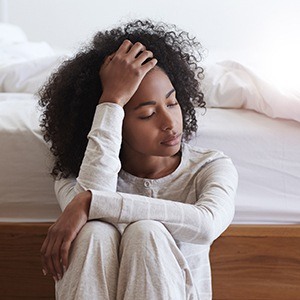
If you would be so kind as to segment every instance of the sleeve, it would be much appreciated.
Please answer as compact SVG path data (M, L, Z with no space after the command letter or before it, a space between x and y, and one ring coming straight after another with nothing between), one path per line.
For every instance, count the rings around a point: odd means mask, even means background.
M97 106L92 126L88 136L88 143L80 169L79 174L77 178L70 178L57 180L55 183L55 190L56 196L62 210L67 206L78 193L88 190L116 191L118 175L121 165L119 158L122 136L122 126L124 115L124 111L122 107L116 104L110 103L102 103Z
M163 199L151 198L144 196L129 194L112 192L92 191L92 199L89 216L90 219L103 219L109 222L116 223L131 223L136 221L148 219L162 222L177 241L201 244L210 244L228 227L232 220L234 215L234 199L237 187L238 178L237 171L229 158L220 158L209 163L199 171L195 180L195 186L198 197L195 204L190 204Z

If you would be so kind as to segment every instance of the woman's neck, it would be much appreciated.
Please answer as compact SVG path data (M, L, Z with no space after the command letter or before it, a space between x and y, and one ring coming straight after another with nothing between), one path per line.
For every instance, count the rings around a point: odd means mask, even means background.
M140 158L129 156L131 157L127 158L120 156L123 170L137 177L143 178L156 179L164 177L174 172L179 165L181 160L181 153L180 151L173 156L169 157L162 157L154 156L146 158L141 156Z

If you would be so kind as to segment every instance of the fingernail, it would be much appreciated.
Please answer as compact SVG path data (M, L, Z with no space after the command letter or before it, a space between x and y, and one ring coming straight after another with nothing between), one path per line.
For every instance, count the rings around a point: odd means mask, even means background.
M63 272L65 273L67 269L66 266L63 265Z
M58 280L61 280L62 277L61 274L57 274Z
M57 282L57 278L54 276L53 275L53 279L56 283Z
M42 272L45 277L47 275L47 271L44 269L42 269Z

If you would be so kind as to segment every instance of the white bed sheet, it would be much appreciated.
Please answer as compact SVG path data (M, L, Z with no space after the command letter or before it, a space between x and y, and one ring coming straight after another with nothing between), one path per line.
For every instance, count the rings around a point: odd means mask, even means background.
M203 110L198 109L199 129L196 137L190 143L205 148L213 148L221 150L232 158L239 172L239 184L236 202L236 212L234 223L271 223L275 224L284 223L299 223L300 201L300 123L291 120L273 119L253 111L237 109L208 108L207 113L202 117ZM31 94L17 93L0 93L0 222L31 222L54 221L60 212L53 190L53 180L49 174L51 163L48 149L42 138L39 127L39 112L37 108L37 101Z
M236 200L236 212L233 223L257 224L270 223L276 224L283 223L300 223L300 123L295 121L282 119L273 119L254 111L242 109L231 109L209 108L206 114L202 117L203 110L197 112L199 129L196 138L190 143L206 148L219 149L232 158L239 174L239 182Z
M53 180L49 175L49 167L51 164L48 148L42 138L39 127L39 112L37 108L37 100L30 94L17 93L19 94L1 93L0 96L0 222L35 222L52 221L56 219L60 212L53 190Z

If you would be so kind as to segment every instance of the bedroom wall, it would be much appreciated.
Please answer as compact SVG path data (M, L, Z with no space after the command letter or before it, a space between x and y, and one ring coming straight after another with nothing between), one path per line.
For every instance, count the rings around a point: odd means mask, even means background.
M197 36L207 50L206 62L227 59L233 59L245 64L273 82L283 83L287 85L296 84L296 70L300 65L299 55L300 51L300 1L296 0L180 0L154 0L150 1L134 0L123 1L119 0L112 1L90 0L8 0L9 21L23 28L31 41L46 41L56 48L72 50L76 50L82 42L89 40L94 32L133 18L144 18L148 17L173 23Z

